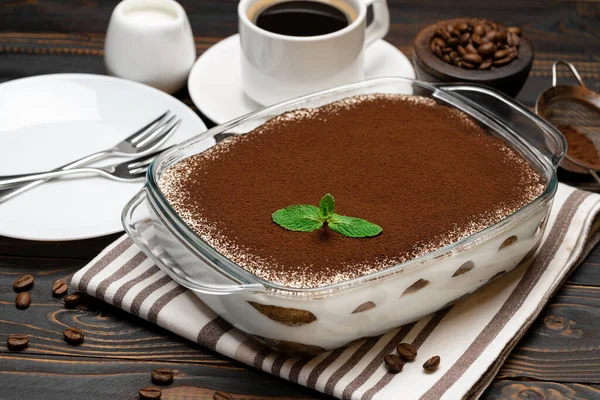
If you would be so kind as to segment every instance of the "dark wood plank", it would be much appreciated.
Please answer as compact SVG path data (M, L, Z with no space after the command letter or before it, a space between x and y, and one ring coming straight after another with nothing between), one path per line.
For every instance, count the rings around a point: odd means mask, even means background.
M229 392L237 400L247 399L286 400L307 398L320 399L331 398L297 385L292 385L282 379L278 379L256 370L248 369L236 364L216 365L159 361L136 361L116 360L81 357L40 356L29 354L10 353L0 355L0 399L8 400L39 399L41 394L48 399L103 399L138 399L138 389L152 384L150 376L152 370L158 368L172 368L177 374L173 383L168 386L162 387L163 393L162 399L210 400L216 390Z
M569 284L589 286L600 286L600 246L596 246L590 253L583 262L573 273L568 280Z
M568 384L563 384L551 382L537 382L523 381L506 380L494 382L481 398L483 400L573 400L596 399L600 398L600 386L596 385Z
M57 258L90 260L111 243L124 233L118 233L116 234L92 239L80 240L68 242L38 241L31 241L16 239L0 236L0 255L7 256L42 258Z
M565 285L549 303L504 364L497 377L502 378L524 377L543 380L562 382L600 383L600 317L600 288L583 286Z

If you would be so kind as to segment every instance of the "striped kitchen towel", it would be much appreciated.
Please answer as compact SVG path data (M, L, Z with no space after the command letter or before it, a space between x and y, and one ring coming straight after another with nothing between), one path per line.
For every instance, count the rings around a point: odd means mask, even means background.
M600 205L600 195L585 192L560 184L543 243L537 256L529 267L522 266L454 305L414 323L401 327L383 335L355 343L348 347L309 357L293 357L275 352L250 338L216 315L191 292L175 283L136 247L126 235L122 237L106 249L73 277L71 284L73 288L87 293L229 357L294 382L343 399L369 400L396 399L400 393L404 399L446 399L477 398L489 384L512 348L573 269L600 239L596 218ZM383 358L402 342L409 342L419 349L420 362L406 365L403 372L392 375L383 364ZM424 360L435 354L441 357L440 368L434 373L426 374L420 366Z

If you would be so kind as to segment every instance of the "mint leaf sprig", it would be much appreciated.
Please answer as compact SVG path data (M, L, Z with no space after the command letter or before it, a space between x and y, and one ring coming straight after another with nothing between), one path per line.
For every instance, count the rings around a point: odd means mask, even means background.
M278 210L272 214L273 221L282 227L292 231L310 232L320 229L325 223L332 230L345 236L355 238L372 237L382 233L382 228L377 225L363 219L341 215L334 213L335 205L335 199L330 193L323 196L319 202L319 207L311 205L294 205Z

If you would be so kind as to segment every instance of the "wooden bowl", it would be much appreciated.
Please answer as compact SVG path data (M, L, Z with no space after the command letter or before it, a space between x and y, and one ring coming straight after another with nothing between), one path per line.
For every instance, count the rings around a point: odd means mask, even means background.
M460 18L440 21L423 29L418 33L413 42L413 62L418 80L437 83L446 82L465 82L485 85L499 90L512 97L516 96L523 86L531 69L533 62L534 53L530 43L525 37L520 37L519 56L507 65L487 70L468 70L447 63L435 56L430 49L430 43L437 27L441 25L454 24L461 22L469 22L475 18ZM499 26L506 28L500 24Z

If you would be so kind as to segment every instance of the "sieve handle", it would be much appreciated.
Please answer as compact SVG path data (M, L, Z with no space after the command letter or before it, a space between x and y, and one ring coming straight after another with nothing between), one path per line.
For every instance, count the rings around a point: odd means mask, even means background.
M496 124L512 132L517 139L537 149L556 169L566 152L566 141L563 135L551 124L530 111L523 105L504 94L494 89L479 85L467 85L459 83L455 84L442 84L437 86L445 93L451 92L456 97L468 104L470 108L483 115Z
M572 63L562 60L558 60L553 63L552 70L552 85L554 88L557 84L558 72L558 65L562 64L567 66L571 69L570 70L577 80L580 86L586 88L586 87L580 75L575 67Z

